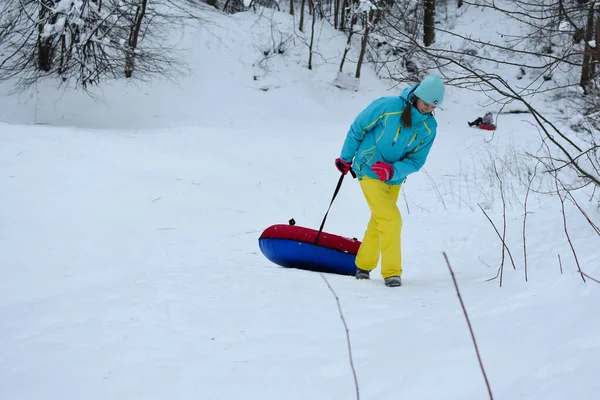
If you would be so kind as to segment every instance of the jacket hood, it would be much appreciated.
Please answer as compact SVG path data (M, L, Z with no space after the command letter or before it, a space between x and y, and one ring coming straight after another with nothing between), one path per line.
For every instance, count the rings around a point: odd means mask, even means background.
M426 114L422 114L417 108L412 105L409 99L416 88L417 88L418 84L405 88L401 93L399 97L403 99L407 105L411 104L412 110L412 118L413 122L420 122L425 120L430 117L433 118L433 114L431 113Z
M407 102L409 102L409 94L415 90L417 88L418 84L417 84L410 87L405 88L401 93L400 96L403 99Z

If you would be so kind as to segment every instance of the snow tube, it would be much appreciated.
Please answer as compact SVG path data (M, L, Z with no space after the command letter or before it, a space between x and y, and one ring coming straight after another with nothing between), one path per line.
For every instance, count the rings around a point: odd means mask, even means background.
M355 258L361 243L355 238L348 238L324 232L319 235L317 230L293 225L278 224L268 227L259 238L259 246L265 257L274 263L287 268L294 268L312 271L354 276L356 272Z
M481 129L488 130L495 130L496 128L496 126L494 125L489 125L481 123L480 123L478 127Z

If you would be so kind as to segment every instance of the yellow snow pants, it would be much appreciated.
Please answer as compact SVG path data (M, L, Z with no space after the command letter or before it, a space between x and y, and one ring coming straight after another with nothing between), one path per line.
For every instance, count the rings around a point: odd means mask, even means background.
M358 268L369 271L376 268L381 254L381 273L384 278L402 275L401 256L401 234L402 222L400 212L396 204L400 189L400 185L390 185L380 180L364 177L359 182L371 212L371 217L356 258L356 264Z

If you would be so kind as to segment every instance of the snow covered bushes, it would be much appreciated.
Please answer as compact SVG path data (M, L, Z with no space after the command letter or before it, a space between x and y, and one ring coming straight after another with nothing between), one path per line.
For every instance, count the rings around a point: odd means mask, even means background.
M25 0L18 2L5 2L0 11L0 81L14 78L18 80L17 89L25 89L42 78L49 77L58 78L65 83L72 83L83 88L98 84L102 81L124 76L128 77L147 78L153 75L170 75L176 68L175 58L169 57L169 51L165 44L167 35L174 26L174 16L170 11L169 3L141 0Z

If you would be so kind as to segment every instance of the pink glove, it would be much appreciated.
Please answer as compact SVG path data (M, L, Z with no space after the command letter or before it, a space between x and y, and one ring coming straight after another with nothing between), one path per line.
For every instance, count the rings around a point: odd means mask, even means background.
M377 174L378 178L382 181L387 181L391 179L393 177L394 169L392 165L379 161L378 161L372 165L371 168L374 173Z
M341 158L337 158L335 161L335 165L338 170L343 174L346 175L351 169L351 163L349 163L340 159Z

